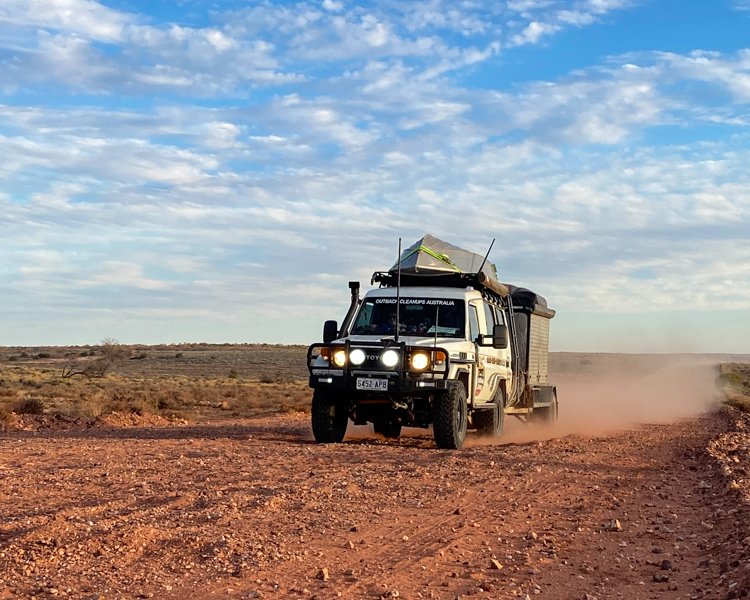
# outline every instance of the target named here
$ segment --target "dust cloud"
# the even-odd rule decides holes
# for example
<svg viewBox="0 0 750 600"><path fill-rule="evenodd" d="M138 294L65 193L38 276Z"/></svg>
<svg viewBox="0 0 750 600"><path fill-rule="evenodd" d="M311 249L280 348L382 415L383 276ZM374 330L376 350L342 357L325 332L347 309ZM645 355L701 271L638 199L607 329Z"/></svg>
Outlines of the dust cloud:
<svg viewBox="0 0 750 600"><path fill-rule="evenodd" d="M559 406L559 421L553 426L527 424L511 416L506 416L504 434L498 441L480 437L470 430L464 447L537 441L573 434L594 435L633 428L643 424L664 424L699 415L718 405L719 397L715 384L719 363L738 358L730 355L659 355L552 353L550 357L549 382L557 387ZM346 437L347 441L382 438L374 432L371 425L356 427L350 424ZM402 437L432 438L432 430L404 428Z"/></svg>
<svg viewBox="0 0 750 600"><path fill-rule="evenodd" d="M630 428L643 424L663 424L702 414L718 404L719 400L715 383L718 372L718 361L714 357L697 355L571 355L551 363L549 381L557 386L559 405L559 418L556 426L548 427L522 423L513 418L506 418L506 432L500 443L515 443L552 438L574 433L593 435Z"/></svg>

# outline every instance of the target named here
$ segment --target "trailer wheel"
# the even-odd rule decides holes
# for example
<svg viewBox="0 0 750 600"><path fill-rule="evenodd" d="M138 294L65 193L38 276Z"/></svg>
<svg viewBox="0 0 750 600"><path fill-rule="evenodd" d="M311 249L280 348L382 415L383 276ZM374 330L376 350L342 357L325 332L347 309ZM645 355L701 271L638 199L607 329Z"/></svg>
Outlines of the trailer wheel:
<svg viewBox="0 0 750 600"><path fill-rule="evenodd" d="M466 390L462 382L458 381L447 392L436 396L433 405L433 423L434 437L438 447L442 449L458 449L462 447L466 436L468 416L467 397Z"/></svg>
<svg viewBox="0 0 750 600"><path fill-rule="evenodd" d="M556 394L556 390L552 392L552 402L550 406L535 408L531 415L532 422L545 425L553 425L558 420L558 403Z"/></svg>
<svg viewBox="0 0 750 600"><path fill-rule="evenodd" d="M398 438L401 433L402 426L400 423L392 421L388 421L384 422L377 422L373 424L374 430L375 432L380 434L387 438Z"/></svg>
<svg viewBox="0 0 750 600"><path fill-rule="evenodd" d="M317 443L339 443L344 439L348 423L348 415L345 407L341 401L325 390L316 389L313 394L311 412L312 430Z"/></svg>
<svg viewBox="0 0 750 600"><path fill-rule="evenodd" d="M476 427L478 435L484 437L493 437L498 438L502 436L504 425L505 412L504 411L505 406L504 395L499 387L493 399L493 408L479 411L476 411L473 415L473 422Z"/></svg>

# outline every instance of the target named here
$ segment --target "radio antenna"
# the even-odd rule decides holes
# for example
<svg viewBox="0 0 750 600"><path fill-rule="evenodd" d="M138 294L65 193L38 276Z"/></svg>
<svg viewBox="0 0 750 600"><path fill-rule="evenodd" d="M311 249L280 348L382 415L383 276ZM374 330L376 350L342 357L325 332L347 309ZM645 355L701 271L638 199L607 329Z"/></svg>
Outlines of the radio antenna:
<svg viewBox="0 0 750 600"><path fill-rule="evenodd" d="M436 307L435 331L434 340L434 348L438 347L437 346L438 331L439 317L439 307L440 309L439 303Z"/></svg>
<svg viewBox="0 0 750 600"><path fill-rule="evenodd" d="M400 323L400 293L401 271L401 258L402 240L403 239L399 238L398 249L398 259L397 282L397 298L396 317L396 321L395 342L398 343L399 341Z"/></svg>
<svg viewBox="0 0 750 600"><path fill-rule="evenodd" d="M483 267L487 260L490 253L495 242L495 238L493 238L493 239L481 265L479 269L478 274L482 272Z"/></svg>

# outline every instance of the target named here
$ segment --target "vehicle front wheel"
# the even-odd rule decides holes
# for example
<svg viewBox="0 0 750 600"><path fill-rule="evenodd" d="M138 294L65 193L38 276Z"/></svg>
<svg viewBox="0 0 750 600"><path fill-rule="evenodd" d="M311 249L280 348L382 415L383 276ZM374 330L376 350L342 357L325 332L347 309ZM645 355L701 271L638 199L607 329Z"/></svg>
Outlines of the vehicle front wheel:
<svg viewBox="0 0 750 600"><path fill-rule="evenodd" d="M399 423L391 421L386 422L377 422L373 424L374 430L375 432L380 434L387 438L398 438L401 433L402 425Z"/></svg>
<svg viewBox="0 0 750 600"><path fill-rule="evenodd" d="M313 394L311 412L312 430L317 443L340 443L345 435L348 423L348 415L344 403L325 390L316 389Z"/></svg>
<svg viewBox="0 0 750 600"><path fill-rule="evenodd" d="M468 416L467 395L463 383L458 381L446 393L436 396L433 406L433 423L434 437L438 447L442 449L458 449L462 447L466 436Z"/></svg>

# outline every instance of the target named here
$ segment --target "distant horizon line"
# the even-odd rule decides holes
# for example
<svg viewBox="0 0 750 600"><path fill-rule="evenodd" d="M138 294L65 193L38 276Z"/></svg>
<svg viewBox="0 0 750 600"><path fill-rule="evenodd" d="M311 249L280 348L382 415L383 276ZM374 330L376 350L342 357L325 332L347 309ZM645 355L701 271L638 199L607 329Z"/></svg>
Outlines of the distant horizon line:
<svg viewBox="0 0 750 600"><path fill-rule="evenodd" d="M607 355L648 356L740 356L750 358L750 352L733 352L729 351L717 352L641 352L619 351L571 350L550 350L548 354L584 354ZM122 346L147 347L152 347L164 346L177 348L183 346L214 346L218 347L235 346L263 346L308 348L309 344L297 344L262 342L181 342L177 343L121 343ZM65 348L94 348L102 345L100 344L43 345L0 345L0 350L21 349ZM27 357L33 359L35 357Z"/></svg>

